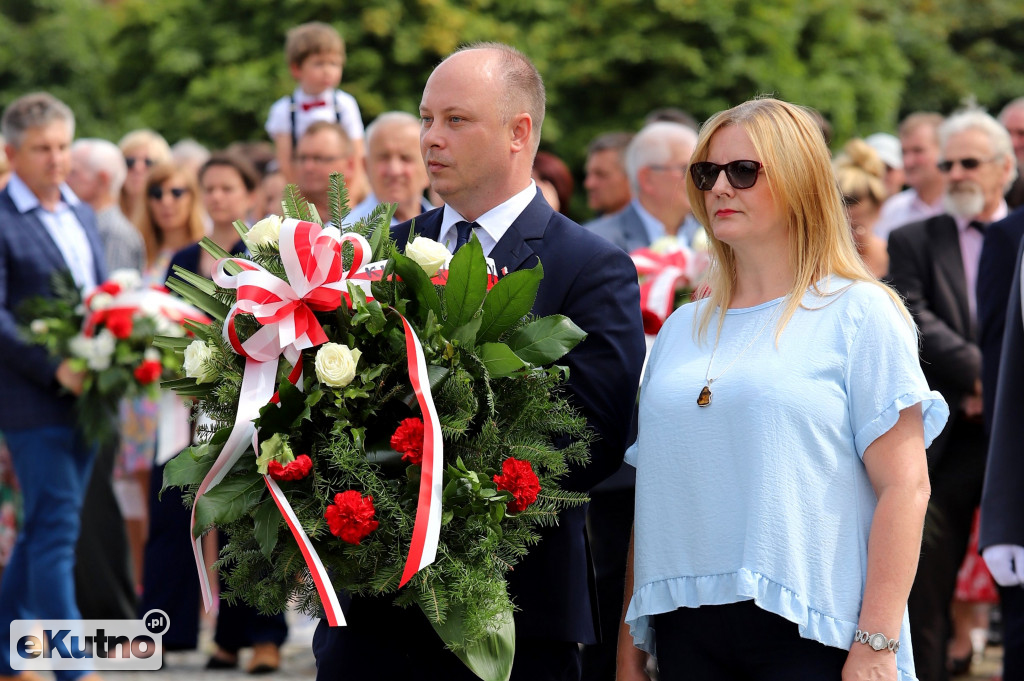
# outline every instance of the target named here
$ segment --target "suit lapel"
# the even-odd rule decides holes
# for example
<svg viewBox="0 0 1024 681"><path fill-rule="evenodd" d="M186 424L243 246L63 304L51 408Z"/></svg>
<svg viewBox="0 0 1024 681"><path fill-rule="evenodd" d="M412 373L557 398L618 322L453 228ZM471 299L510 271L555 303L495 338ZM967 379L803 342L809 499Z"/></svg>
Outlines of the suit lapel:
<svg viewBox="0 0 1024 681"><path fill-rule="evenodd" d="M627 207L623 217L625 241L630 251L646 246L650 245L649 239L646 228L639 214L634 206L631 202Z"/></svg>
<svg viewBox="0 0 1024 681"><path fill-rule="evenodd" d="M942 272L951 289L951 293L960 314L960 331L966 335L974 336L970 312L966 279L956 223L952 217L943 214L933 223L931 233L932 248L937 269Z"/></svg>
<svg viewBox="0 0 1024 681"><path fill-rule="evenodd" d="M525 266L532 266L537 254L529 243L537 239L541 239L554 212L546 202L538 191L537 195L520 215L509 227L489 255L494 261L499 273L516 271Z"/></svg>

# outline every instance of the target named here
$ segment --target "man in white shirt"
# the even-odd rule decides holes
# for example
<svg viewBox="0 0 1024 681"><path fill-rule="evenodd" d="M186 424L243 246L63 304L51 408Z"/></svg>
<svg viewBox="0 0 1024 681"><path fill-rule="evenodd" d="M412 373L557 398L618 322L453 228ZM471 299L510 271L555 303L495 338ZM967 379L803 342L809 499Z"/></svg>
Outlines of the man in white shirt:
<svg viewBox="0 0 1024 681"><path fill-rule="evenodd" d="M897 227L941 214L943 210L943 200L946 184L946 177L937 167L940 153L938 135L938 130L944 118L936 113L917 112L908 116L900 125L899 136L902 149L905 181L910 188L892 196L883 204L879 219L875 226L875 234L886 240L890 232Z"/></svg>
<svg viewBox="0 0 1024 681"><path fill-rule="evenodd" d="M419 150L419 136L420 122L418 118L405 112L394 111L381 114L366 129L367 154L364 160L367 177L372 191L366 198L352 209L346 222L351 224L368 215L381 203L394 203L398 206L391 222L392 226L411 219L433 207L424 197L424 192L429 185L425 168Z"/></svg>

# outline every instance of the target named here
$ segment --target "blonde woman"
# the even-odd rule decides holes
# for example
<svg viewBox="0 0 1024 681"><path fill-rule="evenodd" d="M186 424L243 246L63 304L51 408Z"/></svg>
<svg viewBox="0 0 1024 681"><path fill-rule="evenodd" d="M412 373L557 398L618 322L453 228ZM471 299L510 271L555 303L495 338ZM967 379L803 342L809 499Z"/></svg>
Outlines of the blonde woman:
<svg viewBox="0 0 1024 681"><path fill-rule="evenodd" d="M618 679L645 679L642 649L656 654L662 681L914 679L905 604L915 572L929 492L925 447L941 429L949 413L939 394L928 389L919 368L915 327L898 296L868 273L856 252L823 137L808 110L774 99L757 99L716 115L703 126L687 174L687 192L695 214L707 232L712 259L709 297L676 310L660 332L649 360L640 396L638 440L625 457L637 470L634 542L627 573L627 608L619 644Z"/></svg>
<svg viewBox="0 0 1024 681"><path fill-rule="evenodd" d="M856 138L849 141L834 162L835 173L846 208L857 249L868 270L879 279L888 273L888 255L885 241L874 234L874 228L880 217L881 207L887 196L885 181L886 167L876 151L863 140Z"/></svg>
<svg viewBox="0 0 1024 681"><path fill-rule="evenodd" d="M125 158L127 174L121 190L120 205L122 212L136 225L145 209L145 199L144 195L146 180L151 169L157 165L171 162L171 150L167 142L160 134L148 129L140 129L128 133L119 141L118 146Z"/></svg>

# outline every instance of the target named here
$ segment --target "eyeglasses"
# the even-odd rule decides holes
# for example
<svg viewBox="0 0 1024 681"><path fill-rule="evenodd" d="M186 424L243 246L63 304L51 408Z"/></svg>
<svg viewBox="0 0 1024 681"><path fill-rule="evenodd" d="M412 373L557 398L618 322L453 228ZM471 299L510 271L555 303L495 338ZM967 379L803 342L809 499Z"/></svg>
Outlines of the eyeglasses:
<svg viewBox="0 0 1024 681"><path fill-rule="evenodd" d="M986 159L979 159L970 157L962 159L948 159L940 162L936 165L940 171L946 173L950 172L955 165L959 163L965 170L973 170L979 167L983 163L995 161L998 157Z"/></svg>
<svg viewBox="0 0 1024 681"><path fill-rule="evenodd" d="M311 162L319 165L334 162L346 157L338 155L332 156L308 155L297 155L295 158L297 164L301 165L307 162Z"/></svg>
<svg viewBox="0 0 1024 681"><path fill-rule="evenodd" d="M158 185L156 186L150 187L147 193L149 198L159 201L163 199L164 195L164 189ZM190 191L188 187L171 187L168 191L170 195L176 200L178 200Z"/></svg>
<svg viewBox="0 0 1024 681"><path fill-rule="evenodd" d="M724 170L728 181L734 189L746 189L752 187L756 182L760 171L763 166L760 162L751 160L736 160L722 165L704 161L691 164L689 170L697 188L702 191L710 191L716 183L720 173Z"/></svg>
<svg viewBox="0 0 1024 681"><path fill-rule="evenodd" d="M645 167L655 171L676 171L685 175L688 168L688 164L676 164L654 165L653 164Z"/></svg>
<svg viewBox="0 0 1024 681"><path fill-rule="evenodd" d="M134 168L137 163L143 163L148 169L154 166L156 162L152 159L144 157L126 157L125 160L127 167L130 170Z"/></svg>

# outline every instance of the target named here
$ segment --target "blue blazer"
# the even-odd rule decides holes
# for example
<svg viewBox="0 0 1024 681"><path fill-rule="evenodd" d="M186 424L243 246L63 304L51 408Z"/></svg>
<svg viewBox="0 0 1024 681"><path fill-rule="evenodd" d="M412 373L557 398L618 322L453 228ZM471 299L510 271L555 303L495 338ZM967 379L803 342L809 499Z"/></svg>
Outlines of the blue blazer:
<svg viewBox="0 0 1024 681"><path fill-rule="evenodd" d="M55 373L59 362L50 357L44 347L28 345L18 332L17 310L24 300L32 297L52 295L51 278L56 271L69 269L59 249L34 211L21 214L5 188L0 194L0 429L16 429L74 425L73 398L61 390L55 379ZM82 203L71 207L84 229L92 250L97 282L106 279L106 268L94 214L88 206Z"/></svg>
<svg viewBox="0 0 1024 681"><path fill-rule="evenodd" d="M628 253L650 245L650 239L642 219L631 201L624 209L616 213L598 218L586 224L584 228L606 239Z"/></svg>
<svg viewBox="0 0 1024 681"><path fill-rule="evenodd" d="M562 360L569 369L568 394L598 436L592 447L590 464L572 471L562 482L569 489L587 491L617 470L635 434L634 407L645 350L639 303L639 290L635 267L625 252L551 209L539 193L489 253L500 273L504 267L510 272L543 263L544 274L532 312L537 315L567 314L589 336ZM511 597L520 609L516 614L517 630L538 638L586 643L596 643L591 572L585 530L586 508L578 507L562 513L557 527L543 529L543 539L508 575ZM415 233L438 240L444 208L421 215L415 221ZM408 221L391 229L400 249L404 249L410 228ZM602 606L620 609L620 602Z"/></svg>
<svg viewBox="0 0 1024 681"><path fill-rule="evenodd" d="M1024 351L1024 319L1022 314L1021 265L1024 251L1024 209L1019 209L1005 219L990 226L986 232L978 283L978 303L984 358L984 377L986 423L992 424L981 507L979 550L997 544L1024 545L1024 458L1021 447L1024 436ZM990 394L995 397L991 402L987 399Z"/></svg>

